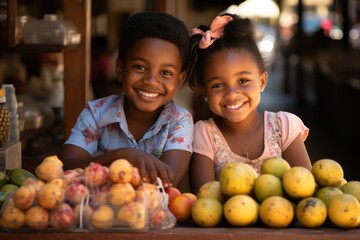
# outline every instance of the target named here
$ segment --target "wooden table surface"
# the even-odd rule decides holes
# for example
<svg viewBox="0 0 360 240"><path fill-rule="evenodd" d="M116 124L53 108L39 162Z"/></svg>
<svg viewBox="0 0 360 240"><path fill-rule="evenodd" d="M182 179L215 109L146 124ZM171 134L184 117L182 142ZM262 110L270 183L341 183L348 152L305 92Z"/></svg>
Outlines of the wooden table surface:
<svg viewBox="0 0 360 240"><path fill-rule="evenodd" d="M49 240L112 240L116 239L159 240L179 240L196 239L215 240L235 239L240 240L294 240L333 240L337 239L342 240L360 240L360 228L352 229L326 228L313 229L297 228L292 228L278 229L257 227L241 228L224 227L218 228L208 228L175 226L175 228L164 230L150 230L146 232L135 233L125 232L45 232L8 232L0 231L0 240L17 240L21 239L28 240L40 240L44 239Z"/></svg>

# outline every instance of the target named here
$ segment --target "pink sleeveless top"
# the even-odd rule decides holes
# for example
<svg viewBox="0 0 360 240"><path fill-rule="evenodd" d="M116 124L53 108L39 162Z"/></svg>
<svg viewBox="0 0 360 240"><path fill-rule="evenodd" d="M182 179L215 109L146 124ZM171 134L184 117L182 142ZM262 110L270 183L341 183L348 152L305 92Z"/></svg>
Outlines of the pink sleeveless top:
<svg viewBox="0 0 360 240"><path fill-rule="evenodd" d="M283 152L300 133L304 141L307 138L309 130L298 116L288 112L272 112L264 111L264 151L257 159L247 159L232 152L228 144L212 118L204 121L198 121L195 125L193 146L194 152L206 156L215 162L215 176L217 180L219 178L220 171L225 164L233 161L242 162L251 165L259 174L261 163L267 158L276 156L281 157Z"/></svg>

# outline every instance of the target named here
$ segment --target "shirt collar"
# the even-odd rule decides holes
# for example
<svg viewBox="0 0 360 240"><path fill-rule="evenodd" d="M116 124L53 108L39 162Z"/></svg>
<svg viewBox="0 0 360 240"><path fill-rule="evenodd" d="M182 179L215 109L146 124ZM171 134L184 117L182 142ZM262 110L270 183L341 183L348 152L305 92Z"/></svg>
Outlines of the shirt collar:
<svg viewBox="0 0 360 240"><path fill-rule="evenodd" d="M124 105L124 99L123 95L119 95L121 96L117 96L111 100L108 104L107 108L101 117L98 124L98 127L104 127L111 124L116 123L120 123L120 125L123 129L122 123L125 123L127 126L123 107ZM109 99L107 100L110 100L110 96Z"/></svg>
<svg viewBox="0 0 360 240"><path fill-rule="evenodd" d="M109 103L108 107L102 116L98 124L99 127L104 127L111 124L116 123L120 123L120 127L124 130L128 128L124 112L124 95L122 94L115 98ZM172 100L166 104L161 112L159 117L154 126L154 131L157 132L162 128L162 126L174 121L178 117L179 113L177 110L175 102Z"/></svg>

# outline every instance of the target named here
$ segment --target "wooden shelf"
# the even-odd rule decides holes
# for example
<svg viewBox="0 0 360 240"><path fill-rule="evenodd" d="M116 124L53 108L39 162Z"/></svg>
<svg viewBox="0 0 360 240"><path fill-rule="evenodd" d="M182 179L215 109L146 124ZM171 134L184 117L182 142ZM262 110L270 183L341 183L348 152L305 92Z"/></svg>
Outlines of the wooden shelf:
<svg viewBox="0 0 360 240"><path fill-rule="evenodd" d="M66 47L55 45L17 45L15 36L17 12L17 0L7 0L7 24L8 32L7 45L4 51L29 52L37 52L41 53L46 52L63 52L64 56L64 135L64 140L70 135L71 129L75 123L78 116L85 106L86 102L90 100L90 67L91 51L90 47L91 43L91 0L84 0L80 1L72 0L63 0L64 4L64 20L71 21L81 35L81 42L79 45ZM0 47L2 51L4 48Z"/></svg>
<svg viewBox="0 0 360 240"><path fill-rule="evenodd" d="M2 47L0 48L3 50L9 52L21 52L40 53L60 52L62 52L68 50L74 49L78 46L70 46L56 45L36 44L24 44L20 45L16 45L15 47L7 47L6 49Z"/></svg>

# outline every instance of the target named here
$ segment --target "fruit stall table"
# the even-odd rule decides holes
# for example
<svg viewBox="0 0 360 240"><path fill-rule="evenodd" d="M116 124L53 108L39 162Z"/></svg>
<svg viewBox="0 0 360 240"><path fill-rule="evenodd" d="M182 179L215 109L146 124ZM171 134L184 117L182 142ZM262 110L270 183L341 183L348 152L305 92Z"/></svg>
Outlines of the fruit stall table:
<svg viewBox="0 0 360 240"><path fill-rule="evenodd" d="M16 240L20 239L35 240L45 239L58 240L80 240L84 239L89 240L99 240L128 239L147 240L151 239L158 240L165 240L169 239L173 240L200 239L218 240L233 239L260 240L274 239L279 240L287 240L291 239L304 240L333 240L337 239L344 240L360 239L360 228L352 229L326 228L313 229L297 228L288 228L280 229L255 227L247 228L233 228L229 227L207 228L203 228L191 226L176 226L176 228L164 230L152 230L145 232L136 233L124 232L103 232L99 233L95 232L4 232L0 231L0 239L7 240Z"/></svg>

